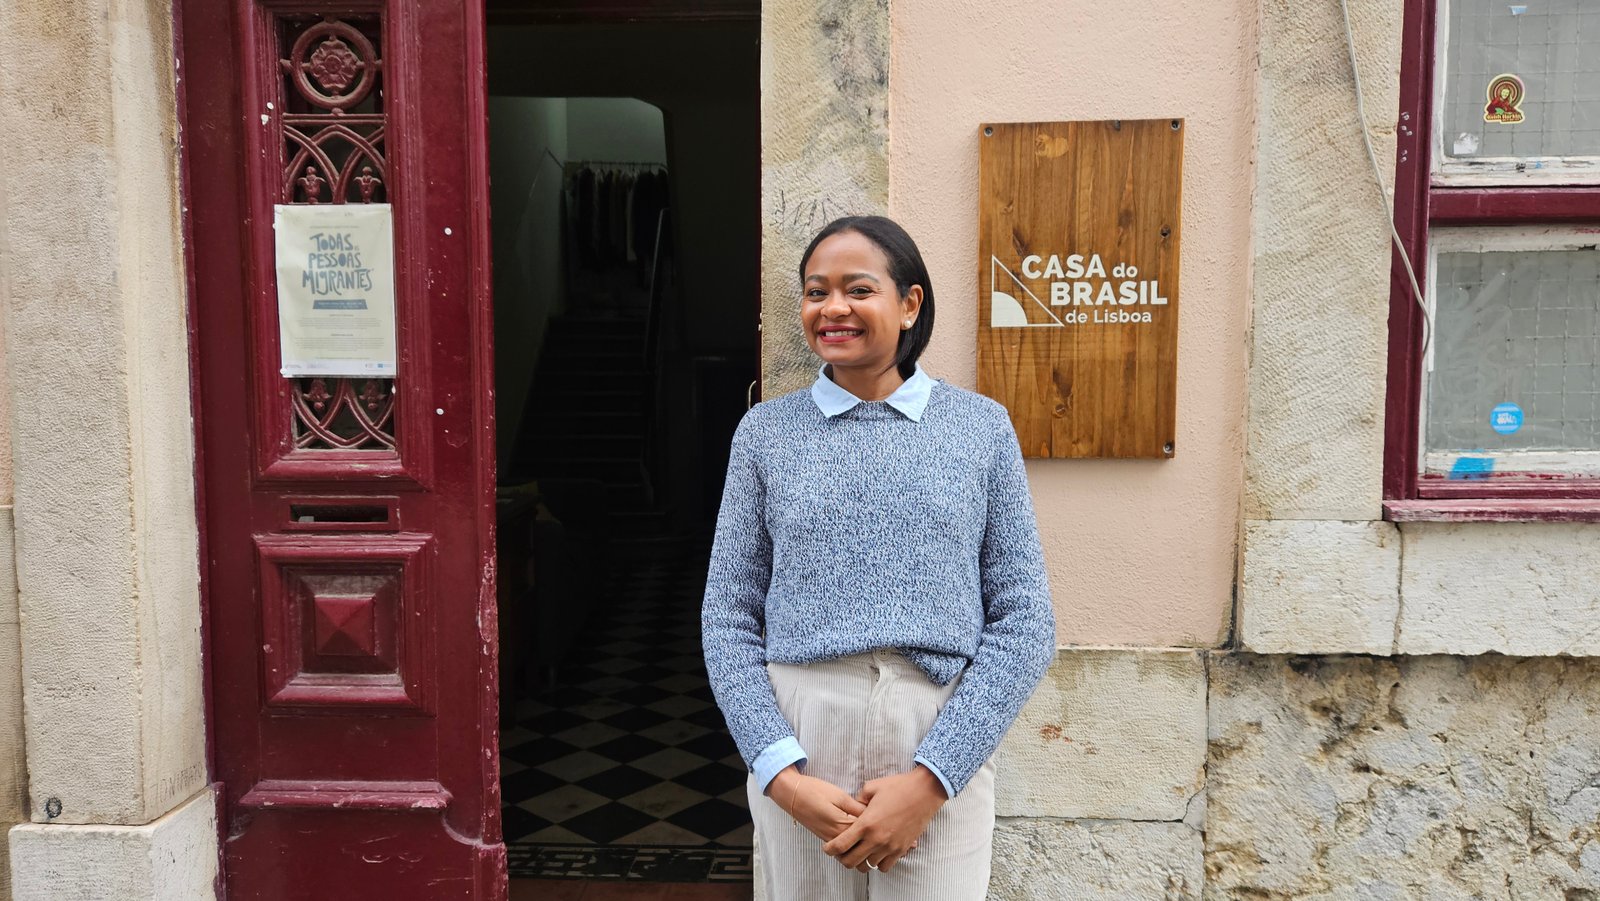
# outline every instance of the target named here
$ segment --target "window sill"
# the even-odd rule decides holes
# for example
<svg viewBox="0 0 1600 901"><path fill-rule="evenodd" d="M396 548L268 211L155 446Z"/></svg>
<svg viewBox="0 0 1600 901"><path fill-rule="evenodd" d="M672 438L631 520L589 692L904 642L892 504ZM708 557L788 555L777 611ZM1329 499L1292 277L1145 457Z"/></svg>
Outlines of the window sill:
<svg viewBox="0 0 1600 901"><path fill-rule="evenodd" d="M1485 499L1444 499L1388 500L1383 502L1384 518L1392 522L1600 522L1600 499L1520 498L1489 498Z"/></svg>

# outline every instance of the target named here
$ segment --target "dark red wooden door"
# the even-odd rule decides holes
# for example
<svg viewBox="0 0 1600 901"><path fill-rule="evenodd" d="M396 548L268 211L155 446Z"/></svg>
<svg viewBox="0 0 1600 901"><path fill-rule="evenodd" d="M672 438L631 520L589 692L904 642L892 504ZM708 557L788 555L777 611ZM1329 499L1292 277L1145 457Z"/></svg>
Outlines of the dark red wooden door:
<svg viewBox="0 0 1600 901"><path fill-rule="evenodd" d="M505 897L504 850L499 838L493 546L493 441L482 8L472 0L367 0L325 5L259 0L187 0L182 4L180 64L203 502L214 776L224 786L223 840L229 899L488 899ZM385 203L392 208L396 321L395 378L281 376L273 231L274 205Z"/></svg>

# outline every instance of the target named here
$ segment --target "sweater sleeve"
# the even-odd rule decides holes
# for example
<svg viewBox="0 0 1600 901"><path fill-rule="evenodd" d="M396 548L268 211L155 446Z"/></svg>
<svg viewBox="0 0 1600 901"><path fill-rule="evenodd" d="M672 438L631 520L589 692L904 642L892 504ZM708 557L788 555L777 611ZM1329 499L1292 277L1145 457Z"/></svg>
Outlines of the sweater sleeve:
<svg viewBox="0 0 1600 901"><path fill-rule="evenodd" d="M994 751L1046 671L1055 651L1055 623L1046 570L1019 443L1008 418L1003 415L995 433L997 445L988 475L988 507L979 560L984 620L978 650L917 750L917 756L933 762L959 793Z"/></svg>
<svg viewBox="0 0 1600 901"><path fill-rule="evenodd" d="M763 481L752 448L752 410L741 420L733 438L727 475L715 532L702 609L702 642L709 679L716 699L742 757L752 772L763 752L782 739L794 737L793 729L780 711L765 665L765 601L771 578L772 542L765 526Z"/></svg>

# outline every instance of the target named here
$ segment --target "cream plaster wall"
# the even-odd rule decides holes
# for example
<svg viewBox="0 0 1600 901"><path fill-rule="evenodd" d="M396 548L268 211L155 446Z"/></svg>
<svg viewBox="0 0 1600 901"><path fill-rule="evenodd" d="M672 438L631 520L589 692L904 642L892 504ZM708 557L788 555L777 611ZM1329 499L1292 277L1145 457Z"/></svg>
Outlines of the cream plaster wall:
<svg viewBox="0 0 1600 901"><path fill-rule="evenodd" d="M15 465L15 527L30 814L37 822L139 825L151 822L205 786L196 518L183 265L177 187L177 135L171 5L163 0L86 0L80 3L0 2L0 194L5 197L4 315Z"/></svg>
<svg viewBox="0 0 1600 901"><path fill-rule="evenodd" d="M976 387L977 162L980 122L1173 117L1186 118L1178 388L1178 455L1171 461L1031 461L1029 471L1057 607L1058 639L1068 645L1216 646L1228 636L1241 490L1249 282L1256 4L1243 0L1181 5L1150 0L1119 3L1069 2L1045 5L1016 0L895 0L891 17L890 213L913 233L928 263L939 306L935 338L924 360L931 374L969 388Z"/></svg>

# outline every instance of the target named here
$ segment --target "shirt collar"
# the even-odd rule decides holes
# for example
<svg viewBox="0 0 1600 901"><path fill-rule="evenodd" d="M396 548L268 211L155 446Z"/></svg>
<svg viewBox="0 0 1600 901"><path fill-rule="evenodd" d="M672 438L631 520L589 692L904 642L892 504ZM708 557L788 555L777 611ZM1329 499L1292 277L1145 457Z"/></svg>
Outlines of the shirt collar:
<svg viewBox="0 0 1600 901"><path fill-rule="evenodd" d="M904 381L884 402L914 421L920 421L929 400L934 381L918 363L912 376ZM811 388L811 396L823 414L831 418L862 403L861 399L838 385L826 375L826 364L818 370L818 376Z"/></svg>

